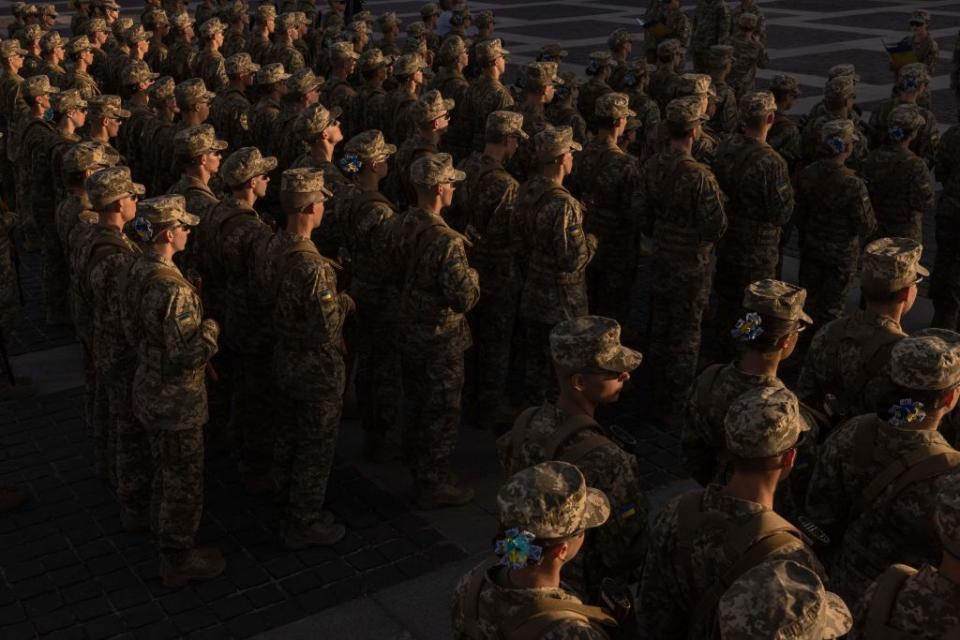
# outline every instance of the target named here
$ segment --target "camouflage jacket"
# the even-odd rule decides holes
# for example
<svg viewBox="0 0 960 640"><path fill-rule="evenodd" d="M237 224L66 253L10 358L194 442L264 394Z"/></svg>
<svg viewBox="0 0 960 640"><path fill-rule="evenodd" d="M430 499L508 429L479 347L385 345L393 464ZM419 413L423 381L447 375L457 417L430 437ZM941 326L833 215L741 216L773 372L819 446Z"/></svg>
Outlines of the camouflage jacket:
<svg viewBox="0 0 960 640"><path fill-rule="evenodd" d="M595 118L595 106L598 99L604 95L613 92L613 88L605 81L594 75L585 83L580 87L579 96L577 101L580 112L586 122L591 123Z"/></svg>
<svg viewBox="0 0 960 640"><path fill-rule="evenodd" d="M209 116L207 122L215 128L218 136L230 143L230 149L237 149L253 144L249 119L250 103L244 93L234 88L226 88L218 94L211 103Z"/></svg>
<svg viewBox="0 0 960 640"><path fill-rule="evenodd" d="M387 95L386 90L381 86L364 85L359 91L357 102L358 116L357 114L358 132L374 129L383 131L385 125L382 119L383 115L383 105Z"/></svg>
<svg viewBox="0 0 960 640"><path fill-rule="evenodd" d="M384 127L383 133L386 139L398 146L415 133L413 123L409 116L410 109L416 104L417 94L411 92L401 85L386 94L381 103L380 121Z"/></svg>
<svg viewBox="0 0 960 640"><path fill-rule="evenodd" d="M149 106L139 106L127 103L123 106L131 112L131 116L123 122L116 140L118 150L128 161L134 181L148 184L150 176L144 173L144 163L147 151L141 144L141 138L147 123L156 118L153 111Z"/></svg>
<svg viewBox="0 0 960 640"><path fill-rule="evenodd" d="M167 194L178 194L184 196L186 203L186 210L203 220L220 201L207 184L192 176L182 174L179 180L168 189ZM184 270L189 276L191 270L203 271L199 254L200 244L195 238L188 243L185 251L181 254ZM221 317L220 312L223 307L222 299L210 298L219 292L212 288L209 295L205 287L202 292L204 303L209 315L213 317Z"/></svg>
<svg viewBox="0 0 960 640"><path fill-rule="evenodd" d="M84 287L87 293L86 297L93 311L92 324L92 336L94 365L105 380L126 380L133 371L135 360L135 353L130 347L123 332L121 309L124 303L122 288L125 275L133 263L141 253L141 249L121 231L111 227L98 226L88 245L89 254L85 273L80 275Z"/></svg>
<svg viewBox="0 0 960 640"><path fill-rule="evenodd" d="M660 109L661 114L665 113L666 106L674 97L676 85L680 76L673 68L669 67L659 66L651 75L648 88L648 93L657 103Z"/></svg>
<svg viewBox="0 0 960 640"><path fill-rule="evenodd" d="M282 64L286 72L292 74L306 67L306 63L304 57L297 47L292 44L282 41L278 41L273 44L266 57L268 63L278 62Z"/></svg>
<svg viewBox="0 0 960 640"><path fill-rule="evenodd" d="M179 82L192 77L192 70L194 66L194 60L197 55L197 51L192 43L180 40L176 40L170 45L163 69L161 72L165 75L169 75Z"/></svg>
<svg viewBox="0 0 960 640"><path fill-rule="evenodd" d="M960 599L960 585L941 575L935 567L925 564L914 575L908 576L899 589L891 611L887 612L887 625L908 637L920 640L938 640L949 637L948 633L960 628L960 616L955 605ZM870 640L865 634L866 622L877 587L875 582L865 592L854 611L854 626L847 638L849 640Z"/></svg>
<svg viewBox="0 0 960 640"><path fill-rule="evenodd" d="M230 26L225 33L224 43L221 48L221 54L226 59L237 53L247 51L247 36L244 28L237 28Z"/></svg>
<svg viewBox="0 0 960 640"><path fill-rule="evenodd" d="M276 123L281 113L281 104L268 96L264 96L252 107L250 118L250 134L253 146L258 147L263 155L273 155L275 146L279 145L278 141L273 139L273 134L276 127Z"/></svg>
<svg viewBox="0 0 960 640"><path fill-rule="evenodd" d="M463 220L471 231L468 236L476 238L470 251L471 263L480 271L482 296L515 293L520 284L517 256L520 247L519 236L521 227L516 204L520 188L519 184L497 160L477 152L459 165L467 175L466 179L457 190L463 192L462 207L467 210Z"/></svg>
<svg viewBox="0 0 960 640"><path fill-rule="evenodd" d="M691 48L697 52L706 52L711 45L719 44L730 33L731 23L730 10L725 0L699 0L692 21L692 31Z"/></svg>
<svg viewBox="0 0 960 640"><path fill-rule="evenodd" d="M762 43L766 44L766 20L763 11L755 3L752 7L746 8L742 6L734 6L731 10L731 17L730 21L731 27L730 35L734 35L739 29L738 27L740 16L745 13L749 13L757 16L757 27L756 31Z"/></svg>
<svg viewBox="0 0 960 640"><path fill-rule="evenodd" d="M324 187L334 194L334 198L328 204L320 227L313 232L313 238L321 254L332 259L339 259L339 251L344 245L344 231L339 219L339 211L335 205L337 197L350 183L348 179L333 162L315 159L308 151L293 162L290 168L312 168L321 170L324 175Z"/></svg>
<svg viewBox="0 0 960 640"><path fill-rule="evenodd" d="M365 192L357 185L350 183L339 191L335 198L334 214L342 233L343 244L349 257L349 269L352 277L350 290L357 300L362 314L368 305L384 306L389 277L385 272L383 256L385 239L384 233L388 222L397 213L393 204L380 192L373 193Z"/></svg>
<svg viewBox="0 0 960 640"><path fill-rule="evenodd" d="M225 58L220 52L209 48L202 48L192 61L193 76L201 78L210 92L218 93L230 85L225 69Z"/></svg>
<svg viewBox="0 0 960 640"><path fill-rule="evenodd" d="M51 147L60 137L52 124L41 118L35 118L25 123L18 144L19 152L15 166L18 181L21 182L19 194L21 199L17 203L18 213L25 216L34 216L33 195L36 191L35 182L45 176L49 186L49 160L43 152ZM41 220L50 219L54 202L51 195L42 203L45 207Z"/></svg>
<svg viewBox="0 0 960 640"><path fill-rule="evenodd" d="M712 129L722 134L733 134L738 131L739 123L739 114L737 98L733 88L724 80L713 79L712 86L717 93L716 104L716 110L713 116L709 121Z"/></svg>
<svg viewBox="0 0 960 640"><path fill-rule="evenodd" d="M447 136L448 141L468 149L482 149L487 116L493 111L506 109L514 105L514 100L509 91L499 80L495 80L485 75L481 75L472 81L464 94L462 107L458 111L458 120L453 121Z"/></svg>
<svg viewBox="0 0 960 640"><path fill-rule="evenodd" d="M586 122L577 109L571 106L556 107L552 105L548 105L545 111L545 114L549 123L556 127L568 126L572 127L574 140L582 144L586 143L587 133ZM659 118L659 111L657 108L657 114ZM634 108L632 104L630 108Z"/></svg>
<svg viewBox="0 0 960 640"><path fill-rule="evenodd" d="M855 268L861 245L876 229L876 220L866 184L853 171L829 159L822 159L808 166L797 175L796 204L793 221L800 233L801 245L805 252L815 252L819 261L826 261L850 268Z"/></svg>
<svg viewBox="0 0 960 640"><path fill-rule="evenodd" d="M77 89L86 101L101 94L99 85L93 76L88 72L75 69L67 74L65 89Z"/></svg>
<svg viewBox="0 0 960 640"><path fill-rule="evenodd" d="M755 83L757 68L766 68L769 63L768 55L763 42L753 35L749 37L739 34L731 38L729 43L734 49L734 62L727 81L737 95L740 96L753 90Z"/></svg>
<svg viewBox="0 0 960 640"><path fill-rule="evenodd" d="M68 73L66 69L59 64L55 64L46 60L38 70L37 75L46 75L52 85L63 88L67 87L66 83Z"/></svg>
<svg viewBox="0 0 960 640"><path fill-rule="evenodd" d="M918 111L924 120L924 125L917 133L915 139L911 142L910 149L930 166L934 165L940 140L936 117L929 109L917 106ZM869 127L871 134L871 147L876 148L881 147L888 142L888 125L890 113L902 103L897 97L893 97L883 103L870 114Z"/></svg>
<svg viewBox="0 0 960 640"><path fill-rule="evenodd" d="M390 169L384 183L384 191L401 210L415 201L416 197L416 190L410 179L410 168L415 160L425 155L439 152L438 146L431 141L424 138L419 131L415 131L410 137L406 138L397 151L389 160Z"/></svg>
<svg viewBox="0 0 960 640"><path fill-rule="evenodd" d="M777 112L773 124L767 134L767 143L779 153L787 163L791 175L795 174L802 157L802 148L800 128L793 119L785 114Z"/></svg>
<svg viewBox="0 0 960 640"><path fill-rule="evenodd" d="M604 249L604 241L610 242L620 239L631 243L637 232L637 217L632 207L633 196L639 184L639 170L635 159L613 144L593 139L576 155L573 171L568 180L574 194L580 198L589 213L584 220L584 230L597 236L600 250Z"/></svg>
<svg viewBox="0 0 960 640"><path fill-rule="evenodd" d="M922 242L921 227L923 213L934 206L933 186L926 163L910 150L887 146L871 152L863 164L862 175L867 186L876 216L881 235L908 237Z"/></svg>

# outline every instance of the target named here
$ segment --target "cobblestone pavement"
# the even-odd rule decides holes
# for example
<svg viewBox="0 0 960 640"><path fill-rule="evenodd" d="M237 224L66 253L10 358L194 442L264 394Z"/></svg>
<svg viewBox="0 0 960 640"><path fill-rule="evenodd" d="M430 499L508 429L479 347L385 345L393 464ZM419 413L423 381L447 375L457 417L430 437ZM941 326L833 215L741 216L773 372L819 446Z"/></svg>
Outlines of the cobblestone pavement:
<svg viewBox="0 0 960 640"><path fill-rule="evenodd" d="M221 452L210 453L206 483L206 505L199 542L221 546L229 566L224 579L201 586L168 591L159 584L155 545L146 537L121 532L115 493L93 476L91 447L79 414L81 389L65 388L30 401L0 405L0 482L27 484L33 496L16 514L0 516L0 638L61 637L91 638L244 637L279 627L274 637L321 637L344 603L370 603L367 594L392 593L376 602L393 601L390 624L379 625L375 616L382 610L360 607L359 623L334 625L330 638L446 637L446 607L456 567L486 550L495 516L494 494L500 480L489 435L466 427L456 462L465 479L479 488L476 505L437 514L414 514L406 498L407 476L400 465L376 466L359 463L356 422L345 419L338 464L330 483L331 508L348 527L348 537L334 548L295 553L282 550L276 542L277 506L244 495L232 462ZM960 18L960 0L921 2L894 0L759 0L767 15L771 68L759 72L759 85L779 71L797 75L805 92L795 110L799 115L819 100L827 68L841 62L854 62L862 79L858 100L867 112L889 95L891 76L879 40L902 38L910 11L926 7L933 15L932 32L941 45L941 63L933 81L933 108L943 128L956 122L954 98L948 87L949 62ZM625 0L573 0L549 1L487 0L469 3L475 10L494 9L499 33L512 53L511 72L532 58L542 44L561 39L571 55L564 66L580 72L590 52L604 47L607 34L617 27L631 28L640 38L638 3ZM641 368L637 388L604 418L634 432L646 484L662 496L685 486L676 434L651 422ZM75 342L70 328L44 325L38 256L26 254L22 270L25 304L10 353L35 360ZM421 1L373 0L365 5L375 13L395 9L405 21L414 19ZM646 323L642 295L634 303L639 313L629 329L641 336ZM429 607L417 609L404 590L420 593ZM932 218L926 229L931 240L924 261L933 262ZM124 11L137 16L141 6L124 1ZM64 29L70 17L60 2ZM313 615L327 608L325 619Z"/></svg>

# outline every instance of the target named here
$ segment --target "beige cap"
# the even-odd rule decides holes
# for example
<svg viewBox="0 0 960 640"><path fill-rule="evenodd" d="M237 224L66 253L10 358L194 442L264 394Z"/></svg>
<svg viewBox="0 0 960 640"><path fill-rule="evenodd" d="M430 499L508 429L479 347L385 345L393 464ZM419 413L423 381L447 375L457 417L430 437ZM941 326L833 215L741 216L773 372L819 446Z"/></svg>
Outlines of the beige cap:
<svg viewBox="0 0 960 640"><path fill-rule="evenodd" d="M339 107L327 108L319 102L311 105L298 115L294 123L294 134L309 142L312 141L326 129L336 123L343 110Z"/></svg>
<svg viewBox="0 0 960 640"><path fill-rule="evenodd" d="M186 201L183 195L171 194L153 197L138 202L136 216L132 224L133 229L143 243L147 243L153 241L158 233L171 225L178 223L188 226L197 226L200 221L200 217L186 211Z"/></svg>
<svg viewBox="0 0 960 640"><path fill-rule="evenodd" d="M225 60L225 70L228 75L235 76L251 73L257 73L262 67L253 61L249 53L241 52L232 55Z"/></svg>
<svg viewBox="0 0 960 640"><path fill-rule="evenodd" d="M92 97L88 101L88 122L101 118L118 118L122 119L130 117L131 112L122 108L122 101L119 96L106 94Z"/></svg>
<svg viewBox="0 0 960 640"><path fill-rule="evenodd" d="M724 419L725 440L727 449L734 457L744 459L757 459L778 455L797 445L801 432L808 428L807 423L802 419L797 398L791 391L783 387L760 386L751 389L738 396L729 406Z"/></svg>
<svg viewBox="0 0 960 640"><path fill-rule="evenodd" d="M203 80L199 78L193 78L182 81L175 86L174 96L178 105L181 109L192 107L198 104L212 101L217 95L208 90Z"/></svg>
<svg viewBox="0 0 960 640"><path fill-rule="evenodd" d="M528 135L524 130L523 125L524 117L522 113L505 110L498 110L490 113L486 119L485 130L487 134L494 134L501 136L515 135L524 140L530 139Z"/></svg>
<svg viewBox="0 0 960 640"><path fill-rule="evenodd" d="M580 152L583 146L574 140L572 128L568 126L552 127L548 126L534 136L534 140L537 157L541 163L547 163L566 153L573 152Z"/></svg>
<svg viewBox="0 0 960 640"><path fill-rule="evenodd" d="M380 48L370 48L361 55L359 60L359 64L361 71L371 71L383 67L391 66L394 62L394 57L384 55Z"/></svg>
<svg viewBox="0 0 960 640"><path fill-rule="evenodd" d="M758 91L743 95L739 102L739 108L742 115L748 117L773 113L777 111L776 101L772 93L768 91Z"/></svg>
<svg viewBox="0 0 960 640"><path fill-rule="evenodd" d="M748 310L756 312L769 317L790 321L801 321L807 324L812 324L813 320L803 309L807 296L806 289L783 281L772 279L764 279L752 283L746 287L743 300L743 307Z"/></svg>
<svg viewBox="0 0 960 640"><path fill-rule="evenodd" d="M668 103L666 111L666 121L680 125L694 125L705 121L709 118L702 111L700 99L698 96L687 96L679 98L675 98Z"/></svg>
<svg viewBox="0 0 960 640"><path fill-rule="evenodd" d="M344 156L354 156L361 161L381 161L397 152L397 147L386 142L382 132L378 130L367 130L351 138L344 147Z"/></svg>
<svg viewBox="0 0 960 640"><path fill-rule="evenodd" d="M551 357L557 367L568 371L584 373L601 373L608 372L621 373L635 370L642 362L642 354L621 344L621 327L614 319L597 316L581 316L560 323L554 326L549 335Z"/></svg>
<svg viewBox="0 0 960 640"><path fill-rule="evenodd" d="M59 93L60 88L50 84L49 78L45 75L38 75L27 78L23 83L22 90L27 98L35 98L42 95L49 95Z"/></svg>
<svg viewBox="0 0 960 640"><path fill-rule="evenodd" d="M465 180L467 174L454 168L452 157L447 153L425 154L413 162L410 169L410 179L416 184L430 187L440 184L459 182Z"/></svg>
<svg viewBox="0 0 960 640"><path fill-rule="evenodd" d="M602 118L609 118L616 119L636 116L638 114L629 108L629 97L624 93L611 92L604 95L597 99L595 106L595 116Z"/></svg>
<svg viewBox="0 0 960 640"><path fill-rule="evenodd" d="M912 390L939 391L949 389L960 384L960 334L946 329L929 328L904 338L895 345L891 353L890 376L891 380L901 387Z"/></svg>
<svg viewBox="0 0 960 640"><path fill-rule="evenodd" d="M271 63L261 66L256 75L256 84L261 86L271 84L288 80L292 75L285 72L282 63Z"/></svg>
<svg viewBox="0 0 960 640"><path fill-rule="evenodd" d="M214 127L209 124L201 124L178 131L174 137L174 145L175 153L181 156L192 158L211 151L223 151L229 146L226 141L217 139Z"/></svg>
<svg viewBox="0 0 960 640"><path fill-rule="evenodd" d="M229 188L233 188L241 186L249 180L257 176L268 174L277 167L277 158L270 156L264 158L256 147L244 147L234 152L222 163L219 174Z"/></svg>
<svg viewBox="0 0 960 640"><path fill-rule="evenodd" d="M317 202L323 202L334 195L324 185L324 175L322 170L310 168L296 168L285 170L282 175L281 186L281 197L286 209L300 209Z"/></svg>
<svg viewBox="0 0 960 640"><path fill-rule="evenodd" d="M102 210L111 204L125 197L133 195L142 195L146 192L143 185L132 181L130 169L124 166L117 166L103 169L86 178L84 185L85 190L94 210Z"/></svg>
<svg viewBox="0 0 960 640"><path fill-rule="evenodd" d="M336 42L329 49L329 55L332 63L337 64L352 60L353 61L359 60L360 56L354 49L352 42Z"/></svg>
<svg viewBox="0 0 960 640"><path fill-rule="evenodd" d="M866 246L863 253L861 278L862 286L866 291L880 294L898 291L917 282L919 276L929 276L929 271L920 264L923 246L914 240L906 238L888 237L875 240Z"/></svg>
<svg viewBox="0 0 960 640"><path fill-rule="evenodd" d="M794 77L782 74L777 74L772 77L770 83L771 90L774 91L793 94L795 96L799 96L801 93L799 84Z"/></svg>
<svg viewBox="0 0 960 640"><path fill-rule="evenodd" d="M124 86L129 86L139 84L145 82L152 82L159 78L159 74L151 71L148 64L141 60L131 60L124 68L121 74L121 81Z"/></svg>
<svg viewBox="0 0 960 640"><path fill-rule="evenodd" d="M445 99L439 91L435 89L423 94L412 107L411 111L411 115L414 121L418 125L424 125L444 116L449 114L455 105L454 99Z"/></svg>
<svg viewBox="0 0 960 640"><path fill-rule="evenodd" d="M63 114L73 110L86 108L88 104L78 89L67 89L54 96L53 101L53 105L55 109L59 114Z"/></svg>
<svg viewBox="0 0 960 640"><path fill-rule="evenodd" d="M479 43L475 49L475 54L478 63L487 64L501 57L509 56L509 51L503 48L501 40L496 38Z"/></svg>

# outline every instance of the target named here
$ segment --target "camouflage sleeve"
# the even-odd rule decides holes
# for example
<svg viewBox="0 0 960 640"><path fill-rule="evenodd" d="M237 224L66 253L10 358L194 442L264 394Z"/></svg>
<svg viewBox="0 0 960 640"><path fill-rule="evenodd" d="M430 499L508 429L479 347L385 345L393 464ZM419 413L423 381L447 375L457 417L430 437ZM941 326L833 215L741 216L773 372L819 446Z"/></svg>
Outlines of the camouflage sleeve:
<svg viewBox="0 0 960 640"><path fill-rule="evenodd" d="M935 153L934 171L936 180L942 184L947 184L950 180L953 170L955 161L954 146L954 141L960 131L960 126L954 124L944 135ZM960 50L959 46L956 50Z"/></svg>
<svg viewBox="0 0 960 640"><path fill-rule="evenodd" d="M714 176L708 171L703 171L698 178L696 205L697 206L696 219L701 239L708 242L715 242L723 236L727 227L727 219L724 209L723 200L724 196Z"/></svg>
<svg viewBox="0 0 960 640"><path fill-rule="evenodd" d="M819 410L823 408L825 399L825 392L822 387L820 372L825 369L830 355L824 345L825 339L825 326L819 329L814 337L803 363L796 386L795 392L799 400Z"/></svg>
<svg viewBox="0 0 960 640"><path fill-rule="evenodd" d="M908 167L903 167L909 172L912 177L908 182L910 189L907 199L908 204L911 211L923 212L934 206L934 197L933 186L930 179L929 171L923 161L916 157L916 162L910 162Z"/></svg>
<svg viewBox="0 0 960 640"><path fill-rule="evenodd" d="M843 474L843 465L852 454L853 423L848 423L830 434L818 451L816 463L808 487L806 498L806 514L815 522L826 530L836 544L852 505L846 492Z"/></svg>
<svg viewBox="0 0 960 640"><path fill-rule="evenodd" d="M203 366L217 351L218 326L211 320L202 320L198 296L186 285L180 285L171 288L165 312L162 318L162 331L166 361L173 366L185 370L196 370Z"/></svg>
<svg viewBox="0 0 960 640"><path fill-rule="evenodd" d="M923 62L927 65L931 77L934 73L939 56L939 46L936 40L934 40L931 35L930 40L930 45L928 49L926 58Z"/></svg>
<svg viewBox="0 0 960 640"><path fill-rule="evenodd" d="M877 588L877 582L873 581L859 599L854 607L850 607L854 623L852 628L846 637L846 640L864 640L864 636L866 620L874 594Z"/></svg>
<svg viewBox="0 0 960 640"><path fill-rule="evenodd" d="M862 241L869 237L876 230L877 224L875 213L870 199L868 190L864 182L855 176L849 177L850 185L850 205L855 226Z"/></svg>
<svg viewBox="0 0 960 640"><path fill-rule="evenodd" d="M739 116L736 99L732 90L727 87L727 96L722 103L722 111L720 119L722 130L727 133L733 133L737 131L739 120Z"/></svg>
<svg viewBox="0 0 960 640"><path fill-rule="evenodd" d="M480 292L478 272L469 266L463 243L460 239L452 239L445 243L439 275L439 284L447 303L455 312L464 313L473 308L478 301Z"/></svg>
<svg viewBox="0 0 960 640"><path fill-rule="evenodd" d="M681 591L673 570L675 565L675 548L678 538L677 499L665 507L657 517L652 528L639 591L638 604L638 619L642 630L659 639L686 638L688 620L682 608L685 604L680 599Z"/></svg>
<svg viewBox="0 0 960 640"><path fill-rule="evenodd" d="M580 207L566 198L553 200L548 206L562 209L552 216L554 221L553 236L553 242L558 268L562 271L568 273L574 273L584 269L591 259L596 248L596 240L584 233L582 225L582 213Z"/></svg>
<svg viewBox="0 0 960 640"><path fill-rule="evenodd" d="M925 121L925 125L923 129L919 134L921 137L921 142L918 154L929 166L933 166L936 160L937 150L940 144L940 135L936 117L931 111L924 112Z"/></svg>
<svg viewBox="0 0 960 640"><path fill-rule="evenodd" d="M337 293L336 277L332 267L320 259L313 257L304 267L303 275L304 281L301 292L307 323L311 330L310 335L325 343L339 342L346 316L353 306L352 299L345 293Z"/></svg>
<svg viewBox="0 0 960 640"><path fill-rule="evenodd" d="M217 62L216 69L213 75L216 77L218 87L214 88L208 89L214 93L218 93L229 87L230 82L225 70L225 64L224 59L220 58Z"/></svg>
<svg viewBox="0 0 960 640"><path fill-rule="evenodd" d="M790 180L789 171L785 160L776 153L768 153L765 158L763 171L764 189L764 209L769 217L769 222L775 225L782 226L789 222L792 216L795 204L794 190Z"/></svg>
<svg viewBox="0 0 960 640"><path fill-rule="evenodd" d="M681 455L684 468L698 483L705 487L715 476L717 471L716 467L718 448L709 436L710 431L705 422L705 418L697 400L697 391L698 385L694 384L687 402L683 423L681 429Z"/></svg>

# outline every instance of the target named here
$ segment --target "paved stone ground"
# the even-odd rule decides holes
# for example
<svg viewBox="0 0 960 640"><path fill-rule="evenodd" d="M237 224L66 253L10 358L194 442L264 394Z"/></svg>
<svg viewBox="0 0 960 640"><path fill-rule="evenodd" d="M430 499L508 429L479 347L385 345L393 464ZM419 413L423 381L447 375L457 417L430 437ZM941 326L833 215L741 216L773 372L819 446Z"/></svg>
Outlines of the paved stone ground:
<svg viewBox="0 0 960 640"><path fill-rule="evenodd" d="M435 514L412 513L408 500L409 477L400 465L369 465L361 461L357 421L346 418L338 445L338 465L330 484L331 508L349 527L348 539L332 549L299 553L283 552L275 542L276 506L244 496L230 460L218 452L210 455L201 542L222 546L230 569L222 580L202 586L170 591L159 585L155 549L148 538L120 532L115 494L92 476L92 451L79 416L80 352L69 328L46 326L42 315L38 257L23 255L24 306L12 352L17 373L34 376L40 396L33 401L0 405L0 481L28 484L34 496L24 510L0 517L0 638L57 637L244 637L263 632L264 638L441 638L449 636L448 603L454 581L487 551L496 526L495 491L501 480L489 434L465 426L455 464L463 479L477 487L478 499L471 505ZM840 62L855 62L862 79L858 100L867 112L889 95L891 77L879 40L902 37L910 11L925 7L934 14L933 34L940 41L942 62L933 81L933 108L943 126L956 123L954 99L948 88L949 62L960 18L960 0L921 2L893 0L760 0L767 15L771 68L759 71L760 84L779 71L797 75L805 92L795 111L799 115L819 100L827 67ZM470 6L497 12L499 34L513 53L511 70L532 59L541 44L561 39L571 54L566 66L581 71L590 51L603 48L607 33L620 26L638 31L638 3L625 0L486 0ZM607 418L631 430L638 438L637 450L655 506L690 485L680 468L677 436L646 419L649 409L641 370L638 387ZM373 12L397 10L406 21L414 19L421 0L367 2ZM925 299L909 319L913 326L924 326L931 312ZM787 260L785 277L795 276L796 260ZM140 6L124 0L125 11L138 15ZM2 0L0 13L5 13L10 0Z"/></svg>

